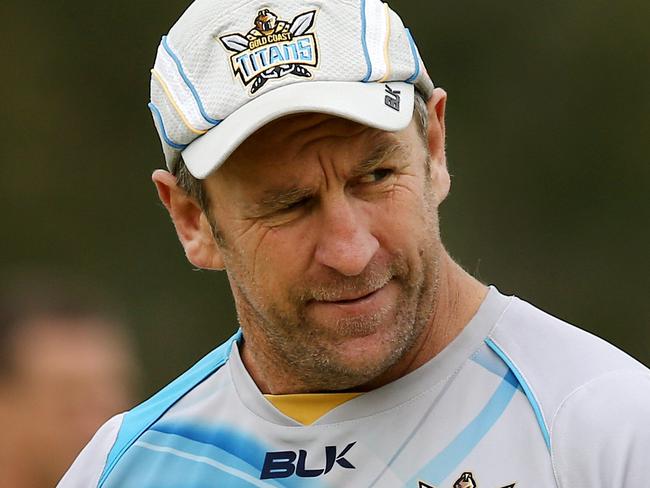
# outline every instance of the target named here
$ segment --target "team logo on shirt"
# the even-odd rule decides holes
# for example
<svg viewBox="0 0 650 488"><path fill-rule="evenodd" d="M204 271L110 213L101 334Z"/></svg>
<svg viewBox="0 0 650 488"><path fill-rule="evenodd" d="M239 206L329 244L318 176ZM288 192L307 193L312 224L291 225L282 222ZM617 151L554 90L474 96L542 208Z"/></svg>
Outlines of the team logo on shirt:
<svg viewBox="0 0 650 488"><path fill-rule="evenodd" d="M253 28L246 34L235 33L219 37L226 50L233 52L230 58L230 62L234 75L239 77L245 86L251 84L250 95L254 94L270 80L282 78L288 75L309 78L313 76L308 67L317 67L319 62L318 48L315 34L308 32L314 24L316 11L312 10L298 15L290 22L279 20L277 15L268 9L259 10Z"/></svg>
<svg viewBox="0 0 650 488"><path fill-rule="evenodd" d="M454 482L453 488L479 488L479 486L474 479L472 472L465 472ZM423 481L419 481L418 488L437 488L433 485L430 485ZM513 483L499 488L515 488L516 483Z"/></svg>

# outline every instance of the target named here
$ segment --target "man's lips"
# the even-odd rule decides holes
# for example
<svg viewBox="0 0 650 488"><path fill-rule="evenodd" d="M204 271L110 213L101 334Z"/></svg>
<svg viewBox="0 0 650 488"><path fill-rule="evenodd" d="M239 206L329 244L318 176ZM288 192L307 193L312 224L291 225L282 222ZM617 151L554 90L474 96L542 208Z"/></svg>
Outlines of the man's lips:
<svg viewBox="0 0 650 488"><path fill-rule="evenodd" d="M347 290L326 292L315 296L308 302L312 303L333 304L344 304L346 303L360 301L370 297L383 289L394 279L390 276L385 278L379 283L369 284L370 286L357 289L351 287Z"/></svg>
<svg viewBox="0 0 650 488"><path fill-rule="evenodd" d="M382 286L372 291L350 292L334 297L330 297L326 300L314 300L309 303L309 307L313 313L319 315L323 318L327 317L333 319L359 315L373 314L382 309L392 308L397 292L392 279Z"/></svg>
<svg viewBox="0 0 650 488"><path fill-rule="evenodd" d="M383 287L371 291L363 293L357 293L345 295L335 299L324 300L318 302L325 303L343 304L357 301L362 300L369 297L375 293Z"/></svg>

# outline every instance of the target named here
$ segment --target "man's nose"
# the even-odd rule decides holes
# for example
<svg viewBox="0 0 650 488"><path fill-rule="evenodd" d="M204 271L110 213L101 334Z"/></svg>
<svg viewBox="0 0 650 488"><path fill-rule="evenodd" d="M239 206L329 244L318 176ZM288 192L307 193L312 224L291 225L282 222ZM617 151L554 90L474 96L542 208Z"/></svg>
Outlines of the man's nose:
<svg viewBox="0 0 650 488"><path fill-rule="evenodd" d="M366 267L379 248L379 243L369 228L368 217L364 215L360 209L353 206L346 196L335 202L323 205L322 212L321 228L319 230L319 238L315 254L317 262L347 276L355 276L360 274Z"/></svg>

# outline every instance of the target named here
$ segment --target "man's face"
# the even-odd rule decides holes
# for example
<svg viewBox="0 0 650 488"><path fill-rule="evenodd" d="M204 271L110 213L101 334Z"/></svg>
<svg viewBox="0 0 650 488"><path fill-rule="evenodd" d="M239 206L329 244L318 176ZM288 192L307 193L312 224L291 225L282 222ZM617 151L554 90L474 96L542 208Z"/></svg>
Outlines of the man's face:
<svg viewBox="0 0 650 488"><path fill-rule="evenodd" d="M429 155L413 123L401 133L390 134L335 117L313 114L286 117L266 126L248 139L205 184L211 201L211 217L244 332L253 354L264 354L300 380L306 390L331 390L355 387L373 380L394 365L412 348L430 320L436 294L439 256L442 248L439 240L436 193L427 168Z"/></svg>

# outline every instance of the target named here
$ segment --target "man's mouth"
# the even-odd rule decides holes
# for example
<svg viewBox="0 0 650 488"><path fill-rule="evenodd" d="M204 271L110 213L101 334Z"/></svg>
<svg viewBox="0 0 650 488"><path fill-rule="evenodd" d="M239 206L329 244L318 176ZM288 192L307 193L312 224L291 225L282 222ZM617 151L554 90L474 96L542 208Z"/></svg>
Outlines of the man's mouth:
<svg viewBox="0 0 650 488"><path fill-rule="evenodd" d="M368 283L368 286L356 288L350 287L348 289L324 293L320 296L316 296L312 299L312 303L333 304L347 304L359 302L369 299L387 286L395 278L392 276L385 276L380 282Z"/></svg>
<svg viewBox="0 0 650 488"><path fill-rule="evenodd" d="M307 304L305 312L311 321L323 330L329 330L338 338L366 337L374 334L378 331L390 326L393 321L392 317L395 312L399 298L400 288L396 280L391 279L378 288L372 289L366 288L360 291L348 290L327 296L319 297L321 300L312 300Z"/></svg>
<svg viewBox="0 0 650 488"><path fill-rule="evenodd" d="M392 278L377 288L361 290L350 290L311 301L309 305L310 309L316 313L335 319L352 316L372 314L376 313L382 309L392 308L397 293L397 289Z"/></svg>
<svg viewBox="0 0 650 488"><path fill-rule="evenodd" d="M369 298L383 288L383 286L381 287L369 292L349 294L336 299L330 300L324 300L323 303L343 304L359 302Z"/></svg>

